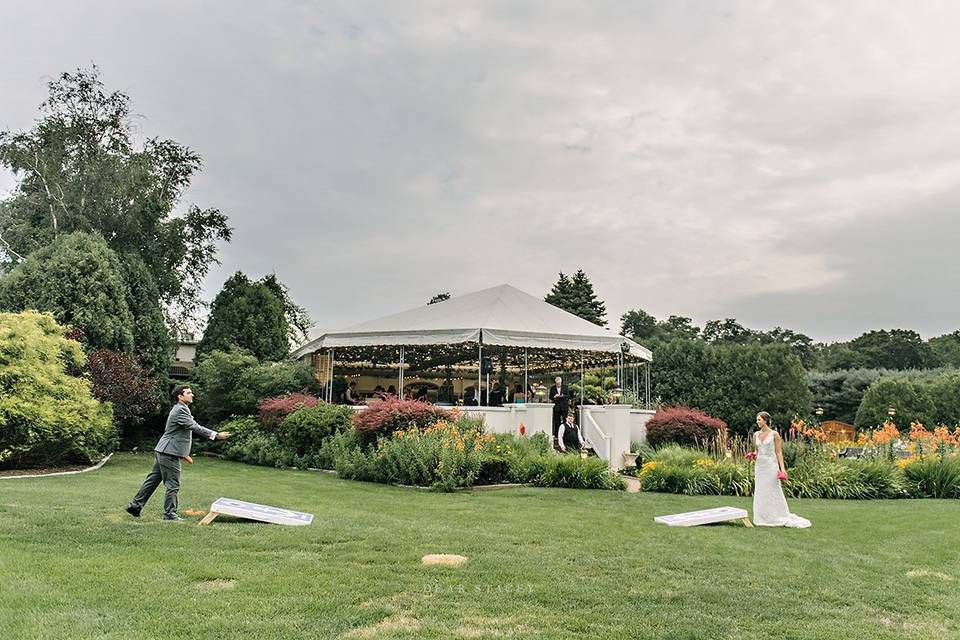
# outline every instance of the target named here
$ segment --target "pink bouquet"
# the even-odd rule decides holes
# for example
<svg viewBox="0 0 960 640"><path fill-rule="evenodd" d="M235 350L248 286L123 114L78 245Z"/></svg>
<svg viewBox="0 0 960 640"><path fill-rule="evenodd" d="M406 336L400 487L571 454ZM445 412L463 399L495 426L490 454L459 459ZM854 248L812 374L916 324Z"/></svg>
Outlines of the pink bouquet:
<svg viewBox="0 0 960 640"><path fill-rule="evenodd" d="M787 473L783 471L779 471L778 470L777 475L778 480L784 481L788 479Z"/></svg>
<svg viewBox="0 0 960 640"><path fill-rule="evenodd" d="M757 454L755 451L751 451L746 453L744 457L748 460L752 460L750 461L756 460L757 456Z"/></svg>

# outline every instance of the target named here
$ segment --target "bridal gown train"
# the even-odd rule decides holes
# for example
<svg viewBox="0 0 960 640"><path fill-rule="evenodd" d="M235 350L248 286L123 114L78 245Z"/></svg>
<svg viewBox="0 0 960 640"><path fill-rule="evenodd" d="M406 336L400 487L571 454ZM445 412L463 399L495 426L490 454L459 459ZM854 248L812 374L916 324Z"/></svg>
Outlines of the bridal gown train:
<svg viewBox="0 0 960 640"><path fill-rule="evenodd" d="M753 523L759 526L781 526L795 528L806 528L811 526L811 521L790 513L777 474L779 469L774 442L774 432L768 433L765 440L761 441L759 431L753 435L757 451L753 508Z"/></svg>

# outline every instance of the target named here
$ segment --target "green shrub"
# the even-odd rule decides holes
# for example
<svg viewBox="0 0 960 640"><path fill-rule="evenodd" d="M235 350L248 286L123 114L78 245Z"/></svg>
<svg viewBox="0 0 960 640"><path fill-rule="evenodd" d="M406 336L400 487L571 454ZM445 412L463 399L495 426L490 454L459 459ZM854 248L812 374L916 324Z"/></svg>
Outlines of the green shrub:
<svg viewBox="0 0 960 640"><path fill-rule="evenodd" d="M353 413L350 407L324 404L300 409L285 417L277 430L278 437L285 447L291 450L297 455L310 455L319 452L326 440L339 433L352 428L351 417Z"/></svg>
<svg viewBox="0 0 960 640"><path fill-rule="evenodd" d="M753 480L752 471L748 465L735 462L731 460L722 460L703 467L708 482L706 494L715 495L752 496L753 486Z"/></svg>
<svg viewBox="0 0 960 640"><path fill-rule="evenodd" d="M626 485L618 475L611 473L606 462L596 457L582 458L578 455L561 455L559 456L547 456L544 461L542 475L534 481L538 486L562 488L624 490Z"/></svg>
<svg viewBox="0 0 960 640"><path fill-rule="evenodd" d="M929 382L928 391L934 406L933 420L932 424L956 425L960 423L960 373L952 371L940 375Z"/></svg>
<svg viewBox="0 0 960 640"><path fill-rule="evenodd" d="M703 470L695 466L651 461L643 465L640 469L637 476L640 481L642 491L648 491L694 495L705 494L709 481Z"/></svg>
<svg viewBox="0 0 960 640"><path fill-rule="evenodd" d="M638 454L636 463L639 468L643 463L652 459L655 454L655 450L647 444L642 444L636 441L631 441L631 447L630 451Z"/></svg>
<svg viewBox="0 0 960 640"><path fill-rule="evenodd" d="M701 341L680 339L663 342L655 341L645 344L657 355L651 365L652 395L662 399L663 404L693 406L724 421L734 433L747 434L755 427L755 415L761 410L770 411L775 424L787 424L794 414L806 415L811 406L811 397L802 363L786 344L709 344Z"/></svg>
<svg viewBox="0 0 960 640"><path fill-rule="evenodd" d="M918 497L941 498L960 498L960 458L945 458L941 460L932 458L907 465L903 470L912 493Z"/></svg>
<svg viewBox="0 0 960 640"><path fill-rule="evenodd" d="M128 293L118 257L99 234L76 232L59 236L51 243L38 249L0 278L0 309L7 311L20 311L32 309L51 312L58 322L81 329L83 344L92 349L103 348L129 353L134 345L133 319L126 301Z"/></svg>
<svg viewBox="0 0 960 640"><path fill-rule="evenodd" d="M231 459L246 463L264 466L285 467L296 466L295 455L283 447L275 435L258 430L234 445L228 450L227 457Z"/></svg>
<svg viewBox="0 0 960 640"><path fill-rule="evenodd" d="M896 414L893 418L894 423L903 431L909 428L910 424L915 421L931 425L935 409L927 384L920 380L902 377L883 377L871 384L864 396L856 415L854 424L859 429L872 428L882 424L889 418L888 409L893 406L896 410Z"/></svg>
<svg viewBox="0 0 960 640"><path fill-rule="evenodd" d="M853 423L863 397L870 385L882 376L891 374L888 370L859 368L830 371L811 371L807 373L807 382L813 398L813 405L824 409L823 420L837 420L848 423Z"/></svg>
<svg viewBox="0 0 960 640"><path fill-rule="evenodd" d="M383 483L389 482L384 473L377 457L359 446L344 448L335 459L335 469L339 477L344 479Z"/></svg>
<svg viewBox="0 0 960 640"><path fill-rule="evenodd" d="M113 427L111 406L94 399L88 380L69 375L69 371L79 371L85 360L83 350L78 342L66 338L66 328L58 324L51 314L30 311L16 314L0 313L0 468L20 468L77 463L85 464L98 460L116 445L116 433Z"/></svg>
<svg viewBox="0 0 960 640"><path fill-rule="evenodd" d="M820 451L819 447L805 440L801 439L788 440L784 439L781 446L784 459L784 463L788 469L797 466L801 461L810 456L820 456Z"/></svg>
<svg viewBox="0 0 960 640"><path fill-rule="evenodd" d="M319 389L308 365L295 361L259 363L253 356L237 350L228 352L214 351L200 359L191 376L191 384L195 385L195 413L201 423L217 424L233 416L256 414L258 404L262 399L296 393L317 393Z"/></svg>
<svg viewBox="0 0 960 640"><path fill-rule="evenodd" d="M196 446L206 444L201 441L197 441L195 448L200 450L207 449L215 450L219 447L225 458L251 464L280 467L289 466L293 456L288 452L284 452L282 447L275 435L262 431L255 418L251 416L235 417L219 425L219 430L231 432L231 437L221 443L214 442L206 447L200 447Z"/></svg>
<svg viewBox="0 0 960 640"><path fill-rule="evenodd" d="M329 438L325 439L319 449L314 454L310 465L314 468L320 469L333 470L337 468L337 460L348 452L359 447L360 443L353 429L346 429Z"/></svg>
<svg viewBox="0 0 960 640"><path fill-rule="evenodd" d="M219 448L226 455L229 450L251 436L260 431L260 426L257 421L253 416L240 416L231 419L220 424L218 430L230 432L230 438L224 441L206 441L203 439L194 439L194 449L201 445L209 443L209 448Z"/></svg>
<svg viewBox="0 0 960 640"><path fill-rule="evenodd" d="M515 436L511 434L496 434L493 441L486 444L483 450L480 469L476 481L477 485L507 483L531 483L543 473L544 464L542 458L550 454L550 445L546 434L538 433L528 438Z"/></svg>

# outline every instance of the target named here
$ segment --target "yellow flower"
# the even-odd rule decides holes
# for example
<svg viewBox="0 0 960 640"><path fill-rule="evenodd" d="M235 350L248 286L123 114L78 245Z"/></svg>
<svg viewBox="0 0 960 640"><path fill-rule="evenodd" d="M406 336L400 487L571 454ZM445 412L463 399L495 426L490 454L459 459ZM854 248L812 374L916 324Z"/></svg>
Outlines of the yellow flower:
<svg viewBox="0 0 960 640"><path fill-rule="evenodd" d="M695 466L702 467L708 467L713 465L714 463L712 459L702 458L694 461Z"/></svg>
<svg viewBox="0 0 960 640"><path fill-rule="evenodd" d="M899 468L903 469L912 464L918 461L918 457L912 455L911 456L899 460L895 463Z"/></svg>
<svg viewBox="0 0 960 640"><path fill-rule="evenodd" d="M659 464L655 461L649 461L651 462L644 463L641 468L639 475L643 475L652 471L656 469Z"/></svg>

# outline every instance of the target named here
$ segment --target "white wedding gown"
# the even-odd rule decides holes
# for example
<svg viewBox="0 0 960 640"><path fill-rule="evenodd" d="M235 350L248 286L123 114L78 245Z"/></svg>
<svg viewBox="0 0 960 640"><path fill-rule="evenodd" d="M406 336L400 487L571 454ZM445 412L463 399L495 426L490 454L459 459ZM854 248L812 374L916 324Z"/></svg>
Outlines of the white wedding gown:
<svg viewBox="0 0 960 640"><path fill-rule="evenodd" d="M753 523L759 526L781 526L795 528L807 528L812 525L809 520L790 513L777 474L779 469L774 442L774 432L769 432L763 442L760 438L760 432L755 432L754 437L757 452L753 508Z"/></svg>

